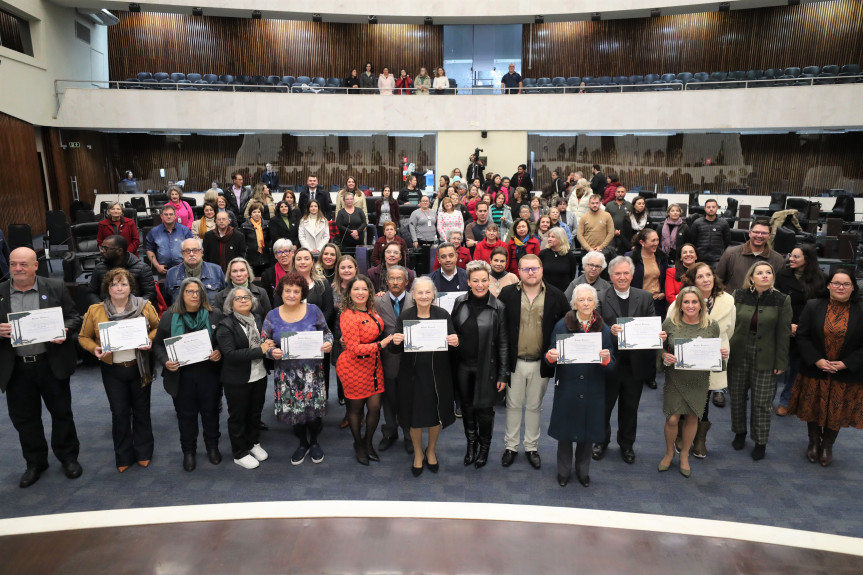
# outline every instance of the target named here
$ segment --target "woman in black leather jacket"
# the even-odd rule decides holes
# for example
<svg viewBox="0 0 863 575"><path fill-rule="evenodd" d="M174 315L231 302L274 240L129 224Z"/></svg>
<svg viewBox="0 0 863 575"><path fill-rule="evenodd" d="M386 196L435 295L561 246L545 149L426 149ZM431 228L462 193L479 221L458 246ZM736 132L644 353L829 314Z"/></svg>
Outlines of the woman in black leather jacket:
<svg viewBox="0 0 863 575"><path fill-rule="evenodd" d="M505 308L488 290L491 271L489 264L484 261L471 261L466 268L470 291L456 299L453 308L452 319L461 344L457 349L456 382L462 402L463 423L467 440L467 451L463 461L466 466L473 463L477 469L487 464L494 424L494 406L508 383L510 376L507 365L508 351L508 341Z"/></svg>

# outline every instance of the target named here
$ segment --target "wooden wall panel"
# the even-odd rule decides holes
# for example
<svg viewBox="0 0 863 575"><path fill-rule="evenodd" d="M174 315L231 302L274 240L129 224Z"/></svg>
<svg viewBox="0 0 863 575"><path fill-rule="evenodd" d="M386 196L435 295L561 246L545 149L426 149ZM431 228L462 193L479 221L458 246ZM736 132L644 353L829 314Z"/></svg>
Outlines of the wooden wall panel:
<svg viewBox="0 0 863 575"><path fill-rule="evenodd" d="M834 0L815 3L747 10L676 15L640 19L554 23L523 26L522 75L528 77L626 75L656 73L704 72L831 65L863 63L863 3L858 0Z"/></svg>
<svg viewBox="0 0 863 575"><path fill-rule="evenodd" d="M4 11L0 10L0 46L19 52L24 53L24 48L20 32L18 19L14 16Z"/></svg>
<svg viewBox="0 0 863 575"><path fill-rule="evenodd" d="M371 25L320 23L264 19L260 20L154 13L132 13L116 12L121 24L108 28L110 79L117 80L134 77L139 71L263 75L301 75L345 78L354 67L361 73L365 62L372 62L377 72L387 65L391 70L404 67L414 76L422 66L430 68L443 63L443 27L436 26L379 24Z"/></svg>
<svg viewBox="0 0 863 575"><path fill-rule="evenodd" d="M77 177L79 200L93 204L95 197L94 189L100 194L117 193L117 184L123 177L116 175L109 150L109 135L94 131L80 130L62 130L59 135L67 146L65 150L60 147L60 139L51 142L52 148L51 153L56 155L63 165L60 171L65 171L65 180L61 187L70 203L72 198L71 177ZM80 147L68 147L69 142L79 142ZM66 214L70 216L65 198L61 203L66 206Z"/></svg>
<svg viewBox="0 0 863 575"><path fill-rule="evenodd" d="M31 124L0 112L0 171L4 179L3 189L0 193L0 227L7 233L9 224L30 224L33 234L40 234L44 232L46 206L40 172L34 128Z"/></svg>
<svg viewBox="0 0 863 575"><path fill-rule="evenodd" d="M528 135L528 149L535 154L535 182L540 188L550 183L552 170L566 177L571 171L581 171L589 180L590 166L598 163L606 175L616 173L627 188L637 186L651 190L657 185L662 193L664 186L672 186L677 193L709 190L714 193L727 193L734 188L747 188L750 195L765 195L785 189L793 195L815 195L826 189L859 187L863 181L863 163L859 162L863 146L863 133L854 132L845 134L804 135L792 134L737 135L733 134L679 134L672 136L556 136Z"/></svg>

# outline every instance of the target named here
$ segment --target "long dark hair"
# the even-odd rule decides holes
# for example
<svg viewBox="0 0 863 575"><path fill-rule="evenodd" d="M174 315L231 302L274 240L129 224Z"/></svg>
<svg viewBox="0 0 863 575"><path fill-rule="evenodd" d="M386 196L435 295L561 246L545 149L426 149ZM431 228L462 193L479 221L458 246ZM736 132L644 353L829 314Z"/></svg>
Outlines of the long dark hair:
<svg viewBox="0 0 863 575"><path fill-rule="evenodd" d="M675 281L682 282L683 277L687 270L683 265L680 255L684 247L688 246L693 248L696 252L696 263L697 261L697 250L693 244L689 243L684 243L681 247L677 255L677 261L675 265L675 272L674 277Z"/></svg>
<svg viewBox="0 0 863 575"><path fill-rule="evenodd" d="M803 254L805 262L802 275L799 281L803 285L807 298L811 299L818 297L823 294L826 287L826 280L825 275L819 267L817 252L814 246L810 244L800 244L794 247L800 250ZM851 296L856 298L856 281L855 284L855 292ZM854 274L849 276L854 280Z"/></svg>
<svg viewBox="0 0 863 575"><path fill-rule="evenodd" d="M635 217L639 222L647 217L646 198L640 195L635 197L631 203L633 207L630 215ZM639 199L644 201L644 210L640 214L636 214L635 209L635 204Z"/></svg>
<svg viewBox="0 0 863 575"><path fill-rule="evenodd" d="M854 271L852 269L845 267L838 267L829 274L829 280L831 283L837 274L843 274L848 276L852 284L852 292L849 299L850 302L855 303L859 301L859 286L856 279Z"/></svg>

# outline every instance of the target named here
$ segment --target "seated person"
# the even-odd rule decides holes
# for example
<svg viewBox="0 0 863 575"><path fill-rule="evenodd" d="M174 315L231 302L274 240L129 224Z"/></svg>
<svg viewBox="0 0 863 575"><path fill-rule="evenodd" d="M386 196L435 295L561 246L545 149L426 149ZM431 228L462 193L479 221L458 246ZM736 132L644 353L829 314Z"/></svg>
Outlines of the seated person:
<svg viewBox="0 0 863 575"><path fill-rule="evenodd" d="M387 244L394 242L399 243L405 256L405 267L409 267L409 252L407 244L404 239L397 235L397 224L393 221L386 221L383 226L383 235L377 239L374 245L371 257L371 262L372 266L377 266L381 264L384 250Z"/></svg>
<svg viewBox="0 0 863 575"><path fill-rule="evenodd" d="M172 206L166 205L161 208L161 223L150 230L146 237L145 248L149 260L155 272L164 277L169 269L181 263L183 259L181 252L183 242L192 237L191 231L185 226L176 223L176 215L175 210Z"/></svg>
<svg viewBox="0 0 863 575"><path fill-rule="evenodd" d="M137 256L128 252L128 246L126 238L120 235L112 235L105 237L100 247L101 258L96 264L89 281L88 288L88 300L91 305L103 301L101 292L103 279L110 270L117 268L123 268L129 271L134 278L136 287L135 295L150 301L156 309L157 301L154 279L151 268Z"/></svg>
<svg viewBox="0 0 863 575"><path fill-rule="evenodd" d="M202 256L203 250L201 240L190 238L182 243L182 252L183 262L169 269L165 279L165 288L164 299L169 306L180 297L179 290L181 283L188 277L197 277L203 284L209 301L212 306L218 293L226 287L224 272L220 269L218 265L203 261Z"/></svg>
<svg viewBox="0 0 863 575"><path fill-rule="evenodd" d="M381 264L368 269L367 275L372 282L376 292L379 293L386 290L386 281L388 268L395 265L399 265L404 267L405 253L400 244L392 242L386 245L384 252L384 258ZM408 270L408 284L406 289L409 290L416 275L413 270Z"/></svg>

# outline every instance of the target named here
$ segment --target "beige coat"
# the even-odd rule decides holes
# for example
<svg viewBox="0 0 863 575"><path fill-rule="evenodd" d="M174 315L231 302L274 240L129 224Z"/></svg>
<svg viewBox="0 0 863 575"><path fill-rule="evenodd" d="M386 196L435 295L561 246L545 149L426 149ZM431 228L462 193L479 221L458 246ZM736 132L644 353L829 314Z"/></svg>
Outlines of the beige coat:
<svg viewBox="0 0 863 575"><path fill-rule="evenodd" d="M93 354L96 348L101 346L98 324L109 320L105 309L103 303L97 303L90 306L83 319L83 323L78 337L78 341L82 348ZM154 308L150 302L147 302L143 309L142 315L146 318L148 326L148 336L151 342L155 337L159 322L159 318ZM107 364L112 364L112 353L106 353L100 360Z"/></svg>

